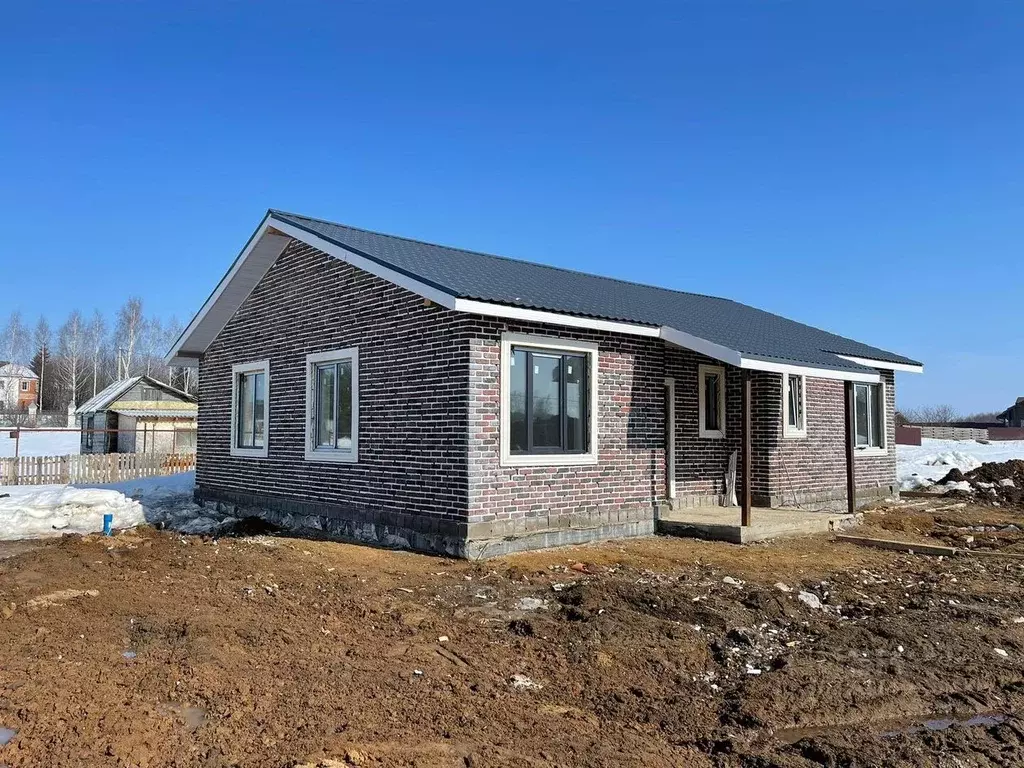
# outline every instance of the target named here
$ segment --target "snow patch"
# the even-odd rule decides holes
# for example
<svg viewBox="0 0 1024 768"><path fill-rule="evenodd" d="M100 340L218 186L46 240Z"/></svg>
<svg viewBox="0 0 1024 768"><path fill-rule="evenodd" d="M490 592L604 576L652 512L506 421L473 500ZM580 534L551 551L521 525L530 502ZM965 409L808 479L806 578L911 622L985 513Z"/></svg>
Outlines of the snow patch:
<svg viewBox="0 0 1024 768"><path fill-rule="evenodd" d="M19 456L52 456L75 455L80 454L81 434L77 429L61 431L37 431L30 429L21 429L18 450ZM0 457L13 457L15 453L15 441L9 437L14 428L8 427L0 427Z"/></svg>
<svg viewBox="0 0 1024 768"><path fill-rule="evenodd" d="M144 508L138 501L127 499L122 493L113 490L85 489L68 486L17 486L0 488L0 492L9 494L8 498L0 498L0 539L7 540L53 536L65 533L88 533L102 531L104 514L113 514L113 528L129 528L145 523Z"/></svg>
<svg viewBox="0 0 1024 768"><path fill-rule="evenodd" d="M211 533L235 521L230 518L210 516L192 499L195 479L194 472L139 479L104 485L0 486L0 541L61 535L65 533L94 533L102 531L104 514L112 514L114 529L130 528L147 523L159 523L187 533Z"/></svg>
<svg viewBox="0 0 1024 768"><path fill-rule="evenodd" d="M1024 440L1010 441L995 441L985 444L974 441L945 440L924 438L921 446L897 445L897 478L902 490L914 490L931 485L940 480L954 467L966 472L984 463L1003 462L1015 459L1024 459Z"/></svg>

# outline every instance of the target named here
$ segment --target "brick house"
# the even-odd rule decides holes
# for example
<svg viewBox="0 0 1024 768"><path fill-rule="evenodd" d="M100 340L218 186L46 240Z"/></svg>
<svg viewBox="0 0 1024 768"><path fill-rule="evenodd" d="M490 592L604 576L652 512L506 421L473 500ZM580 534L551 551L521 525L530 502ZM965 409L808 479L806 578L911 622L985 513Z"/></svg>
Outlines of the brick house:
<svg viewBox="0 0 1024 768"><path fill-rule="evenodd" d="M916 361L727 300L661 289L370 232L271 210L166 358L171 365L198 365L200 373L196 500L232 505L288 524L346 539L473 557L602 538L649 534L664 507L729 504L726 486L732 458L741 505L779 506L845 498L852 477L856 502L895 492L894 371L922 371Z"/></svg>
<svg viewBox="0 0 1024 768"><path fill-rule="evenodd" d="M0 408L12 410L27 410L30 405L36 403L38 395L39 376L27 366L11 362L0 361Z"/></svg>

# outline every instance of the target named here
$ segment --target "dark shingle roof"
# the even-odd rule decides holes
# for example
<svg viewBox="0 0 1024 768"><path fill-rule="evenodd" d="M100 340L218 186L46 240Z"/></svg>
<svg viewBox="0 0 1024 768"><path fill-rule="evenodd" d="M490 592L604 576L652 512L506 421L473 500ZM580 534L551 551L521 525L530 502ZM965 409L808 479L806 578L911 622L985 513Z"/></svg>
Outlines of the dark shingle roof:
<svg viewBox="0 0 1024 768"><path fill-rule="evenodd" d="M458 298L655 326L667 326L754 357L860 371L863 367L835 356L841 354L895 363L918 365L914 360L727 299L660 288L559 268L381 234L285 212L271 211L273 216Z"/></svg>

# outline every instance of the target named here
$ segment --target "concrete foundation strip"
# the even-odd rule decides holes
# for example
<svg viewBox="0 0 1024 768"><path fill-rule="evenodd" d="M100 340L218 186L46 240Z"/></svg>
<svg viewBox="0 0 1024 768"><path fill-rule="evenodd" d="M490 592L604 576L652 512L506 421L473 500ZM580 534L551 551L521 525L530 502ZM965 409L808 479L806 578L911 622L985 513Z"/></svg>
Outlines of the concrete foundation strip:
<svg viewBox="0 0 1024 768"><path fill-rule="evenodd" d="M861 546L918 554L950 557L961 556L990 556L1024 560L1024 554L982 550L973 550L948 546L911 542L839 534L835 536L836 541L854 544Z"/></svg>

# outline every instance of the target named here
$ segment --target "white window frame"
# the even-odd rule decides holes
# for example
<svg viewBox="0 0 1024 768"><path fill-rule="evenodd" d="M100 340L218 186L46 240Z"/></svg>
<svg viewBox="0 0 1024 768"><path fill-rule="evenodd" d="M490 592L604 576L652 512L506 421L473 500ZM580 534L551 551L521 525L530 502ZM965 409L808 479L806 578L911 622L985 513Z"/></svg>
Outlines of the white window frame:
<svg viewBox="0 0 1024 768"><path fill-rule="evenodd" d="M807 378L805 374L782 373L782 405L783 437L788 438L806 438L808 414L807 409ZM802 427L798 428L790 425L788 418L788 410L790 391L790 378L794 376L800 378L802 399L801 407L803 418Z"/></svg>
<svg viewBox="0 0 1024 768"><path fill-rule="evenodd" d="M342 349L308 354L305 359L306 381L306 406L304 454L305 460L315 462L358 463L359 443L359 358L358 347ZM317 400L315 371L317 364L340 361L350 360L352 369L351 419L352 449L330 448L318 447L314 445L316 431L315 426L316 415L315 410Z"/></svg>
<svg viewBox="0 0 1024 768"><path fill-rule="evenodd" d="M271 380L270 375L270 360L259 361L232 365L230 444L230 455L236 457L264 458L268 457L269 443L269 413ZM263 446L259 448L244 448L238 446L238 390L240 375L246 373L263 373L265 377L264 407L263 420L265 432Z"/></svg>
<svg viewBox="0 0 1024 768"><path fill-rule="evenodd" d="M28 380L22 380L20 383L20 388L21 392L28 392L30 388Z"/></svg>
<svg viewBox="0 0 1024 768"><path fill-rule="evenodd" d="M702 364L698 366L698 425L699 437L705 439L724 439L726 422L726 398L725 394L726 386L725 367ZM707 429L705 415L706 396L704 383L706 375L716 373L720 376L720 385L718 395L718 408L720 429Z"/></svg>
<svg viewBox="0 0 1024 768"><path fill-rule="evenodd" d="M854 382L854 389L853 417L852 434L847 438L853 440L855 451L859 456L872 457L888 456L888 427L887 420L888 416L887 393L887 386L884 380L877 383L864 383L867 387L876 386L880 387L880 401L882 409L880 427L881 425L881 447L856 445L856 386L861 382Z"/></svg>
<svg viewBox="0 0 1024 768"><path fill-rule="evenodd" d="M599 412L598 389L599 357L598 344L560 338L508 333L503 333L501 339L500 362L500 384L499 388L500 404L499 437L501 466L551 466L596 465L599 460L598 430ZM572 454L511 454L510 410L511 352L513 346L538 348L586 355L588 362L588 402L590 414L588 452Z"/></svg>

